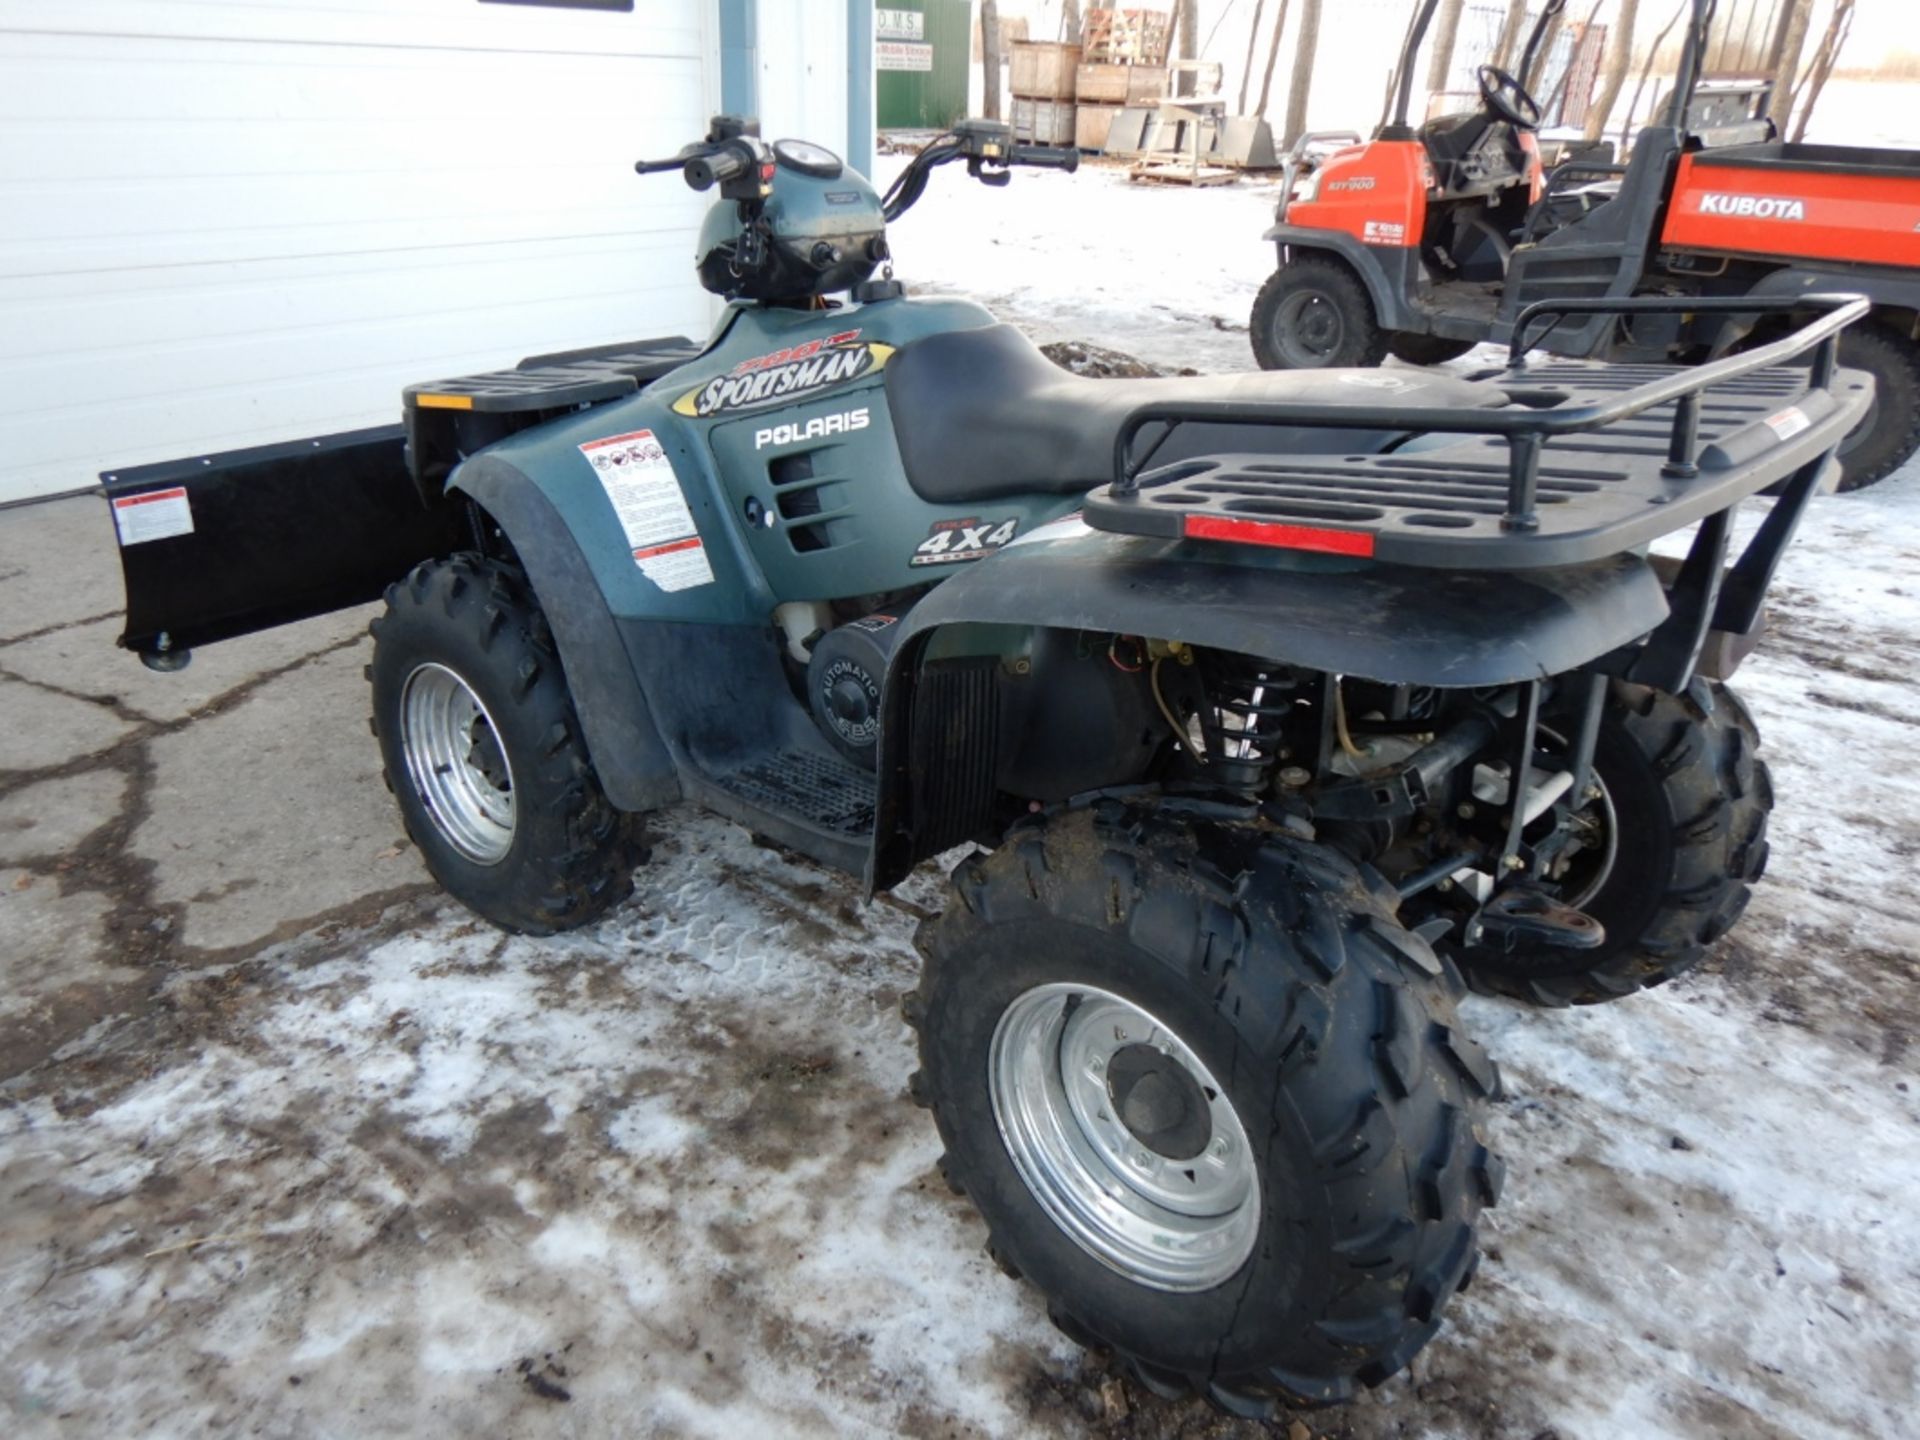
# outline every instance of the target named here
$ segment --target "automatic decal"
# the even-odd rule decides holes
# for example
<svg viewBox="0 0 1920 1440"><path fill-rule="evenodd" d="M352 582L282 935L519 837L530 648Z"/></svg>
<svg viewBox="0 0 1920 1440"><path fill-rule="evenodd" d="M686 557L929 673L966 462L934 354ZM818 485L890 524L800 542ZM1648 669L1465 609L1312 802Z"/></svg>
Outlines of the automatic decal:
<svg viewBox="0 0 1920 1440"><path fill-rule="evenodd" d="M821 340L811 341L740 362L729 374L715 377L675 402L673 409L680 414L700 418L794 398L855 380L882 367L893 352L893 347L878 343L859 344L860 330L852 330Z"/></svg>

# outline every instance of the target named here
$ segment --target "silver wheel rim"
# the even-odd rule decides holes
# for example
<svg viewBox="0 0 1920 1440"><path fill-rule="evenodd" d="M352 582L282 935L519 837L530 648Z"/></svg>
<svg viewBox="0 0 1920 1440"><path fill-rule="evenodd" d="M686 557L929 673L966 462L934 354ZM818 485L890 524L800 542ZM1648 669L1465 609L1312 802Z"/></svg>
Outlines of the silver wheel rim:
<svg viewBox="0 0 1920 1440"><path fill-rule="evenodd" d="M461 855L478 865L491 866L505 858L515 833L515 808L511 767L488 710L459 674L437 663L416 666L404 684L400 706L401 745L411 780L438 830Z"/></svg>
<svg viewBox="0 0 1920 1440"><path fill-rule="evenodd" d="M1131 1281L1162 1291L1195 1292L1218 1286L1239 1270L1255 1246L1260 1218L1260 1185L1247 1135L1222 1086L1179 1036L1150 1012L1110 992L1084 985L1048 984L1026 991L1008 1006L995 1029L988 1063L991 1101L1002 1139L1024 1183L1048 1216L1084 1250ZM1143 1140L1137 1123L1147 1114L1181 1116L1178 1131L1156 1130ZM1139 1077L1117 1102L1114 1076L1143 1074L1152 1075L1151 1095L1141 1096Z"/></svg>

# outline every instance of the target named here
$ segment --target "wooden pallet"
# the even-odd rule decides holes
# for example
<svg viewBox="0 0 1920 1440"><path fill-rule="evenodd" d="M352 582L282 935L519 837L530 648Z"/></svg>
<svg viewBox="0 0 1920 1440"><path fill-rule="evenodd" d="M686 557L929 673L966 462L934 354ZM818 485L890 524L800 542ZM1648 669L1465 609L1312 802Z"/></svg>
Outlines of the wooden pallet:
<svg viewBox="0 0 1920 1440"><path fill-rule="evenodd" d="M1197 171L1190 162L1139 162L1128 171L1128 180L1135 182L1202 187L1218 186L1235 183L1239 177L1238 171L1203 163Z"/></svg>
<svg viewBox="0 0 1920 1440"><path fill-rule="evenodd" d="M1128 8L1094 8L1087 12L1083 32L1082 61L1086 63L1164 65L1168 55L1170 32L1169 11Z"/></svg>

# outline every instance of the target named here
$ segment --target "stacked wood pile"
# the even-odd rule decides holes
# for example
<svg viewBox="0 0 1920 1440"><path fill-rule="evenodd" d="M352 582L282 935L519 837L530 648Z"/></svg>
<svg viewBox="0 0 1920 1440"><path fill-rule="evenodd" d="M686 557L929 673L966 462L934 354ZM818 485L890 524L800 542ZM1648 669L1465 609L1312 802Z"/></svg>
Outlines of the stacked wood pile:
<svg viewBox="0 0 1920 1440"><path fill-rule="evenodd" d="M1094 8L1087 11L1083 30L1080 60L1076 75L1076 108L1074 143L1084 150L1106 150L1113 119L1124 105L1149 103L1166 93L1168 52L1171 38L1171 17L1168 11L1130 8Z"/></svg>
<svg viewBox="0 0 1920 1440"><path fill-rule="evenodd" d="M1076 85L1082 46L1047 42L1022 42L1011 45L1010 86L1012 94L1012 123L1016 140L1038 144L1071 146L1075 143L1075 113Z"/></svg>

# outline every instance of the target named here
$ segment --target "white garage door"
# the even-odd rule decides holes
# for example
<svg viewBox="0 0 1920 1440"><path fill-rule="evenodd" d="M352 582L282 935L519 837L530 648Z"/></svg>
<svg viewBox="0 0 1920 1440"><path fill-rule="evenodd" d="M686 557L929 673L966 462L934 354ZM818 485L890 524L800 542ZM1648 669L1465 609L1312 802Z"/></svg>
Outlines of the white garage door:
<svg viewBox="0 0 1920 1440"><path fill-rule="evenodd" d="M0 502L88 487L103 469L396 420L402 384L511 363L524 354L668 333L703 334L714 312L692 274L692 239L705 204L671 175L637 178L630 165L698 137L719 96L712 0L617 0L596 9L477 0L0 0Z"/></svg>

